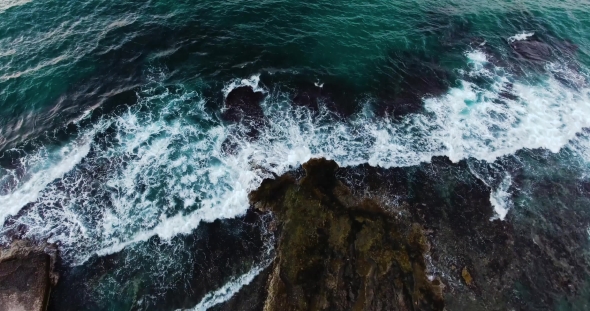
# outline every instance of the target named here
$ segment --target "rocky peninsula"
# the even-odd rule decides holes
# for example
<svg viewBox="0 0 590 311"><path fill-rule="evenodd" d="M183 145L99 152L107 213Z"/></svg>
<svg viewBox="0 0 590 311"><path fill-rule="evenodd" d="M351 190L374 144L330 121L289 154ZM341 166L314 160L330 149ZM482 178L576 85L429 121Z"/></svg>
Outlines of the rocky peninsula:
<svg viewBox="0 0 590 311"><path fill-rule="evenodd" d="M259 189L250 194L251 205L258 211L272 213L277 244L274 263L228 302L215 308L219 310L510 310L554 309L565 306L569 310L582 310L587 304L588 255L580 249L585 232L563 220L574 217L587 223L587 216L564 211L539 217L496 219L490 200L490 188L468 171L465 162L453 163L445 158L435 158L431 164L416 167L387 169L364 166L340 169L335 162L323 159L313 159L303 165L303 170L295 170L277 178L265 180ZM569 236L559 235L548 229L557 223L569 231ZM446 180L445 184L436 183L436 179Z"/></svg>

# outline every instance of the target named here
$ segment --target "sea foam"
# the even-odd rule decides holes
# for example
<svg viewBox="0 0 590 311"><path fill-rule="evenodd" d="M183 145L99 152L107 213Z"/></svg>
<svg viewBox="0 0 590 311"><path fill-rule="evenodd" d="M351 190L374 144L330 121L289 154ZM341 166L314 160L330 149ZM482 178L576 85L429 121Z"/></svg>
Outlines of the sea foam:
<svg viewBox="0 0 590 311"><path fill-rule="evenodd" d="M508 42L511 42L527 40L530 37L534 36L536 34L533 32L524 32L517 34L508 38Z"/></svg>
<svg viewBox="0 0 590 311"><path fill-rule="evenodd" d="M56 150L51 151L43 148L35 153L22 157L17 165L17 169L8 170L4 169L0 172L0 184L5 190L6 194L0 196L0 223L4 223L7 217L17 214L26 204L37 201L43 190L53 181L61 178L67 173L71 171L88 153L90 149L91 139L93 133L89 133L80 138Z"/></svg>
<svg viewBox="0 0 590 311"><path fill-rule="evenodd" d="M493 207L496 214L491 220L499 219L504 220L509 210L513 204L511 200L511 195L508 191L512 183L512 179L510 175L506 175L498 188L491 192L490 198L490 202Z"/></svg>
<svg viewBox="0 0 590 311"><path fill-rule="evenodd" d="M141 102L126 112L105 120L111 134L105 136L106 127L97 125L85 133L96 138L89 144L93 152L82 149L76 153L85 159L68 160L63 169L55 169L61 165L48 158L45 170L38 173L44 178L33 187L25 187L25 179L7 195L27 198L28 208L22 211L14 225L7 225L2 231L16 230L16 224L26 227L25 236L61 243L63 258L70 264L81 264L93 256L105 256L157 236L163 240L189 233L201 223L243 215L249 206L247 194L259 186L263 179L283 174L314 157L327 157L346 167L366 163L374 166L389 167L411 166L430 161L433 156L446 156L455 162L469 158L491 162L522 149L544 148L556 152L570 144L584 128L590 126L590 100L587 85L583 82L578 89L565 85L549 72L543 81L531 84L516 79L501 68L484 65L488 57L481 51L466 52L465 80L442 96L424 99L424 111L406 116L401 120L377 117L367 108L344 121L323 105L316 111L290 105L290 94L266 91L260 84L258 76L230 81L222 91L226 97L235 87L248 86L269 94L262 105L266 118L258 139L247 139L248 130L239 124L224 124L217 119L216 112L207 109L206 99L193 92L170 92L160 85L146 87L140 94ZM493 188L491 200L501 219L509 208L504 198L507 187ZM222 147L227 138L236 143L234 152L226 153ZM15 215L23 205L22 201L8 210ZM472 82L474 76L485 78L486 84Z"/></svg>
<svg viewBox="0 0 590 311"><path fill-rule="evenodd" d="M231 280L224 285L220 288L214 291L209 293L194 307L190 309L176 310L179 311L204 311L216 305L224 302L228 300L240 290L244 286L250 284L253 280L265 267L255 267L245 274Z"/></svg>
<svg viewBox="0 0 590 311"><path fill-rule="evenodd" d="M3 0L1 1L0 2L0 14L4 13L7 10L13 7L22 6L32 1L30 0Z"/></svg>

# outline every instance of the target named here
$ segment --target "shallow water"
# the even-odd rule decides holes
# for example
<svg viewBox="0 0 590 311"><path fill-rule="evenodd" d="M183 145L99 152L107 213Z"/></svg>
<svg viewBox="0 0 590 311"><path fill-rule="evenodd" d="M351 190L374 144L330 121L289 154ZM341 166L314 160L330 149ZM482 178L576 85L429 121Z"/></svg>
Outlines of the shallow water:
<svg viewBox="0 0 590 311"><path fill-rule="evenodd" d="M587 80L590 63L590 3L575 1L371 1L364 4L298 1L87 1L0 1L0 198L1 242L21 237L58 243L63 257L64 289L83 283L85 298L68 308L97 310L193 308L208 294L250 278L248 271L258 271L272 256L269 239L263 227L244 233L232 224L248 211L247 195L265 178L281 174L314 157L329 157L344 166L408 167L430 162L434 156L447 156L452 162L469 161L472 173L490 187L490 199L500 219L519 217L526 211L586 204L582 194L566 196L571 203L559 203L559 196L543 197L542 184L549 178L574 187L586 184L590 158L590 87ZM249 124L223 121L224 99L238 86L248 86L264 93L264 123L257 139L248 138ZM236 243L251 236L256 249L232 255L216 244L220 262L199 257L197 249L205 252L210 230ZM195 274L212 269L224 270L214 280L194 291ZM52 299L51 309L66 310L64 299ZM513 176L518 169L527 172L526 180ZM223 147L227 139L235 143L232 152ZM525 42L538 42L533 48Z"/></svg>

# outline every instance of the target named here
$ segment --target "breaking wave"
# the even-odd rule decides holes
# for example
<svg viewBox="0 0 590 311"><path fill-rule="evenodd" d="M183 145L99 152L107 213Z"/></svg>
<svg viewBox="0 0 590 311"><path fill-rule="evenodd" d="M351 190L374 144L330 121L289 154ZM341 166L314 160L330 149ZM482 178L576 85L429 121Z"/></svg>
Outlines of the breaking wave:
<svg viewBox="0 0 590 311"><path fill-rule="evenodd" d="M244 215L249 205L247 195L266 178L281 174L314 157L326 157L346 166L368 163L373 166L389 167L410 166L429 161L434 156L446 156L455 162L469 157L490 162L523 149L544 148L556 153L566 146L584 153L586 149L572 145L584 128L590 126L590 91L585 81L566 85L549 71L544 80L533 84L520 81L502 68L490 65L485 52L474 50L466 53L466 67L459 71L464 79L443 96L424 99L424 111L406 116L401 120L378 117L372 112L370 99L362 111L344 121L321 104L318 111L292 106L287 93L269 93L263 104L265 123L257 140L246 139L247 130L238 124L224 124L206 104L208 100L198 93L184 90L174 91L156 83L149 84L140 93L140 102L123 113L104 118L89 129L83 130L78 139L52 152L44 151L24 156L20 168L2 170L0 178L2 210L1 219L8 219L2 228L4 240L15 233L36 239L47 239L60 245L64 259L74 265L83 263L92 256L111 254L155 236L165 240L180 234L188 234L201 223ZM509 179L492 193L491 200L496 200L499 217L504 218L509 207L504 205ZM231 80L222 91L225 96L235 87L246 86L261 90L258 75L247 79ZM228 153L221 147L228 138L236 143L235 152Z"/></svg>
<svg viewBox="0 0 590 311"><path fill-rule="evenodd" d="M535 33L533 32L523 32L518 34L517 34L508 38L508 42L513 42L525 40L535 35Z"/></svg>
<svg viewBox="0 0 590 311"><path fill-rule="evenodd" d="M32 1L30 0L1 0L0 3L0 14L4 13L7 10L13 7L22 6Z"/></svg>

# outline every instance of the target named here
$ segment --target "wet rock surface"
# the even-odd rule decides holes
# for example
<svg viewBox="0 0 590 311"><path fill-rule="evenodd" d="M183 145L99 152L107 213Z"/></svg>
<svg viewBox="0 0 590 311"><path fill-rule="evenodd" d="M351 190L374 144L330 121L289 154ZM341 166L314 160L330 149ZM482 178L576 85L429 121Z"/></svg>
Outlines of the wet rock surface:
<svg viewBox="0 0 590 311"><path fill-rule="evenodd" d="M443 310L586 310L589 305L587 234L590 219L583 198L590 197L590 188L553 173L539 184L524 167L509 162L515 187L540 198L568 206L564 208L536 204L533 209L510 212L505 220L498 219L490 202L490 194L497 185L492 182L484 183L478 176L477 160L454 163L443 157L434 157L431 163L410 167L385 169L364 165L340 169L333 161L311 160L303 166L305 173L295 170L273 180L265 180L258 190L251 193L250 198L255 208L275 214L277 242L277 255L271 270L244 288L231 305L235 310ZM544 162L550 162L552 158L540 158Z"/></svg>
<svg viewBox="0 0 590 311"><path fill-rule="evenodd" d="M247 138L254 139L259 137L259 130L265 123L264 111L260 105L265 98L265 94L256 90L249 86L240 86L230 91L225 100L224 110L221 116L224 121L239 124L243 127L239 130L244 130ZM222 149L227 153L231 154L236 152L238 143L233 135L226 139L223 143Z"/></svg>
<svg viewBox="0 0 590 311"><path fill-rule="evenodd" d="M53 267L55 260L56 251L54 247L49 245L33 245L24 241L16 241L8 248L0 250L0 311L38 311L45 310L49 298L51 287L55 285L57 281L57 275L53 273Z"/></svg>
<svg viewBox="0 0 590 311"><path fill-rule="evenodd" d="M386 169L364 166L340 169L337 174L352 190L356 195L373 197L389 210L403 215L410 214L411 221L422 225L431 246L428 258L430 274L439 276L444 286L445 306L447 310L554 310L558 304L564 310L583 310L588 307L587 285L589 261L585 249L588 245L587 232L589 217L583 198L590 197L588 190L571 180L552 172L546 181L541 183L524 167L515 163L502 163L511 169L514 187L536 198L548 197L546 201L553 204L528 203L509 213L505 220L496 219L490 196L493 189L476 176L475 162L463 161L454 164L444 157L433 158L430 163L412 167ZM548 166L551 158L539 157ZM563 203L563 208L555 205Z"/></svg>
<svg viewBox="0 0 590 311"><path fill-rule="evenodd" d="M229 121L238 122L251 119L252 120L261 120L264 116L263 111L260 104L264 98L264 93L255 90L248 86L241 86L232 90L227 96L225 103L225 107L226 109L223 114L223 119Z"/></svg>
<svg viewBox="0 0 590 311"><path fill-rule="evenodd" d="M335 162L321 159L310 161L303 165L306 175L299 182L287 174L278 179L265 181L257 191L251 193L250 199L258 209L273 211L279 223L279 237L277 254L267 286L268 291L263 310L444 310L441 282L437 279L430 281L427 275L425 257L429 247L422 227L415 223L408 223L393 214L386 211L373 200L355 197L345 185L336 178L335 172L338 167Z"/></svg>

